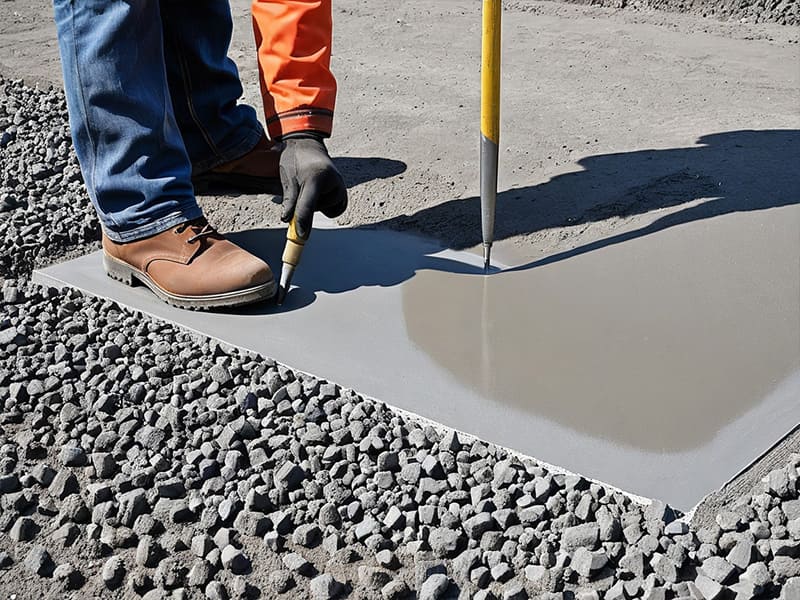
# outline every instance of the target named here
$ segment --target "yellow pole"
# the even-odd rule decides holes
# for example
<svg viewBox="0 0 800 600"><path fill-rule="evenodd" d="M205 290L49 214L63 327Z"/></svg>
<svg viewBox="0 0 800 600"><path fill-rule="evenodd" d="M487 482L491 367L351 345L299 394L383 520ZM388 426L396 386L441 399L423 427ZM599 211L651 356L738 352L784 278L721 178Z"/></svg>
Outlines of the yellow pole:
<svg viewBox="0 0 800 600"><path fill-rule="evenodd" d="M480 181L482 235L484 251L484 268L488 272L490 265L491 251L494 235L495 213L497 189L497 176L500 121L501 30L502 0L483 0L482 19L481 112Z"/></svg>

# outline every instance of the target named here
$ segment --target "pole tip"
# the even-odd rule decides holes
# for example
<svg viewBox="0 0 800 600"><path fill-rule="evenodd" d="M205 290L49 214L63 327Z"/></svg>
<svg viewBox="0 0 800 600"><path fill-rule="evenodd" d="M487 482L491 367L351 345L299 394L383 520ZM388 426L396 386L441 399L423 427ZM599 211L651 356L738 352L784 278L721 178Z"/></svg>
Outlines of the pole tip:
<svg viewBox="0 0 800 600"><path fill-rule="evenodd" d="M484 271L487 275L489 273L491 265L491 244L484 244L483 248L484 262Z"/></svg>

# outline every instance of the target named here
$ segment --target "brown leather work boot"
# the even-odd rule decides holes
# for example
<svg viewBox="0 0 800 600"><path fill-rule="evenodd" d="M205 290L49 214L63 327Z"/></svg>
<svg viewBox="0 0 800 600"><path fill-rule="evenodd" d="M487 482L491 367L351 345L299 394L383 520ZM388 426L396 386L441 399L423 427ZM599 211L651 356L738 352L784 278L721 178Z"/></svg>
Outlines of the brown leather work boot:
<svg viewBox="0 0 800 600"><path fill-rule="evenodd" d="M203 217L182 224L159 234L140 240L124 243L113 242L103 233L104 267L110 277L132 286L139 282L143 283L165 302L181 308L194 309L206 309L241 306L273 297L278 289L272 273L266 263L226 239L212 228Z"/></svg>
<svg viewBox="0 0 800 600"><path fill-rule="evenodd" d="M282 194L279 167L280 154L283 148L283 144L270 141L263 135L257 145L249 152L241 157L205 172L193 175L192 180L196 194L204 194L225 193L225 192Z"/></svg>

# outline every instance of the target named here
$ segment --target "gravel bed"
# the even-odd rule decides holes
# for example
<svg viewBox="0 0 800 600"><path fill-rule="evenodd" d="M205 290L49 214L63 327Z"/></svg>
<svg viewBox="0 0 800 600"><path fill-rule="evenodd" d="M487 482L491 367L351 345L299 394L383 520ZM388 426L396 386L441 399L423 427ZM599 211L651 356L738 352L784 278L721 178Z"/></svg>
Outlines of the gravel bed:
<svg viewBox="0 0 800 600"><path fill-rule="evenodd" d="M0 278L26 277L37 266L84 251L100 240L99 222L89 200L72 146L63 92L54 89L42 90L25 86L21 80L8 80L0 77L0 238L3 244L0 256Z"/></svg>
<svg viewBox="0 0 800 600"><path fill-rule="evenodd" d="M355 392L98 299L36 286L25 279L35 261L90 245L98 235L69 150L62 96L3 81L0 167L3 189L0 327L0 591L7 597L122 598L366 598L371 599L434 598L627 600L796 598L800 596L800 455L796 454L708 527L694 531L670 506L656 500L648 506L582 477L554 473L532 460L522 460L498 447L414 420ZM10 116L37 106L48 116L35 122ZM51 171L44 177L32 176L42 164ZM60 140L48 157L46 139Z"/></svg>

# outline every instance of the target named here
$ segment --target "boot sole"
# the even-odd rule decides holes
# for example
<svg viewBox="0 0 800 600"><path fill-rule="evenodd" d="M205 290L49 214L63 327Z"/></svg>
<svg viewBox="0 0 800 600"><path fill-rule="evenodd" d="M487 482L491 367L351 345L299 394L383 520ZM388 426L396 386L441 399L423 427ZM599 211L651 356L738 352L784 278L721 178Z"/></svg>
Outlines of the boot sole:
<svg viewBox="0 0 800 600"><path fill-rule="evenodd" d="M263 177L229 173L216 173L211 172L193 176L192 183L196 194L223 194L227 192L254 194L264 193L274 195L282 195L283 191L280 179L272 177Z"/></svg>
<svg viewBox="0 0 800 600"><path fill-rule="evenodd" d="M109 277L132 287L140 283L148 287L155 295L168 304L179 308L193 310L210 310L220 308L230 308L244 306L273 298L277 292L277 284L274 279L254 287L224 293L199 296L189 296L173 294L161 288L146 274L124 262L104 253L103 258L104 269Z"/></svg>

